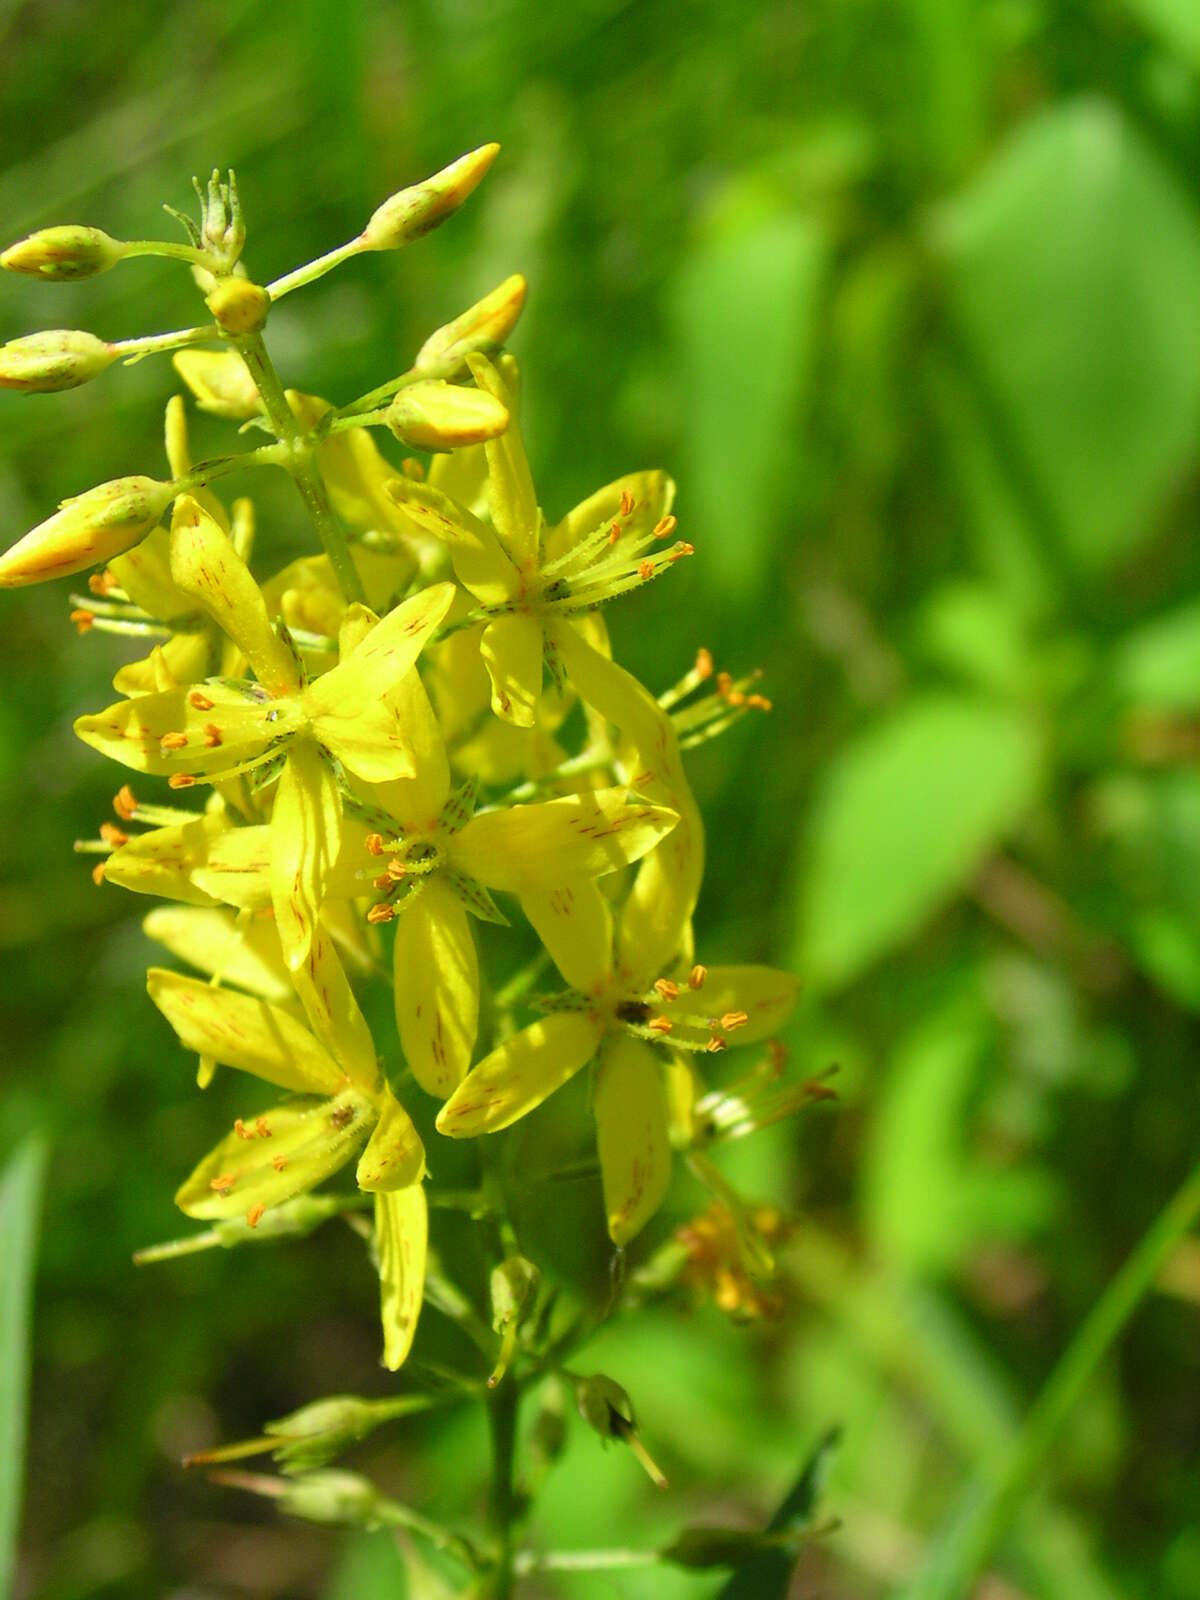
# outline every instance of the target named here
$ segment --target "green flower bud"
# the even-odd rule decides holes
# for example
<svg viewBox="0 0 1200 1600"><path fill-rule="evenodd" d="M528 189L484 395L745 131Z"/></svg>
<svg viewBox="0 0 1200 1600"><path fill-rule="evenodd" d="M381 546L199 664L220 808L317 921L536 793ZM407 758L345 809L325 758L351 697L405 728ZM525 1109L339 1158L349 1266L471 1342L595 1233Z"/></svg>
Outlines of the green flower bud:
<svg viewBox="0 0 1200 1600"><path fill-rule="evenodd" d="M0 255L0 265L8 270L40 276L53 281L71 281L95 275L108 270L120 261L126 252L125 246L98 229L79 225L65 225L40 230L12 245Z"/></svg>
<svg viewBox="0 0 1200 1600"><path fill-rule="evenodd" d="M539 1273L535 1264L519 1255L508 1258L492 1270L490 1278L490 1292L493 1314L493 1330L499 1333L520 1318L539 1279Z"/></svg>
<svg viewBox="0 0 1200 1600"><path fill-rule="evenodd" d="M260 331L266 322L271 303L270 296L266 290L244 278L232 276L219 280L206 297L206 303L219 327L227 334L236 336Z"/></svg>
<svg viewBox="0 0 1200 1600"><path fill-rule="evenodd" d="M343 1451L364 1438L386 1418L382 1407L377 1403L349 1395L326 1397L302 1407L288 1416L266 1424L265 1433L272 1437L274 1459L289 1473L300 1473L323 1467Z"/></svg>
<svg viewBox="0 0 1200 1600"><path fill-rule="evenodd" d="M500 145L491 143L470 152L424 181L397 192L375 210L361 236L363 249L384 250L397 248L431 231L458 209L483 178L499 151Z"/></svg>
<svg viewBox="0 0 1200 1600"><path fill-rule="evenodd" d="M116 359L117 353L110 345L86 332L74 330L50 330L12 340L0 347L0 386L29 393L58 391L76 387L99 375Z"/></svg>
<svg viewBox="0 0 1200 1600"><path fill-rule="evenodd" d="M135 546L151 531L175 494L174 485L138 476L109 481L81 495L64 501L59 511L32 530L0 557L0 587L15 587L68 575L108 561Z"/></svg>
<svg viewBox="0 0 1200 1600"><path fill-rule="evenodd" d="M409 447L429 451L443 451L484 442L502 434L508 426L509 412L501 401L482 390L453 385L440 380L425 380L400 389L388 409L386 422L397 438Z"/></svg>
<svg viewBox="0 0 1200 1600"><path fill-rule="evenodd" d="M280 1509L289 1515L320 1523L366 1527L375 1526L382 1498L375 1486L363 1476L339 1470L324 1470L287 1481L279 1498Z"/></svg>
<svg viewBox="0 0 1200 1600"><path fill-rule="evenodd" d="M515 273L461 315L437 330L425 342L414 361L414 369L424 374L448 379L461 374L469 354L493 352L506 342L520 316L526 297L527 287L525 277Z"/></svg>
<svg viewBox="0 0 1200 1600"><path fill-rule="evenodd" d="M618 1439L628 1444L657 1488L668 1488L667 1480L649 1454L637 1431L632 1401L622 1386L604 1375L597 1374L575 1379L577 1408L582 1419L605 1439Z"/></svg>

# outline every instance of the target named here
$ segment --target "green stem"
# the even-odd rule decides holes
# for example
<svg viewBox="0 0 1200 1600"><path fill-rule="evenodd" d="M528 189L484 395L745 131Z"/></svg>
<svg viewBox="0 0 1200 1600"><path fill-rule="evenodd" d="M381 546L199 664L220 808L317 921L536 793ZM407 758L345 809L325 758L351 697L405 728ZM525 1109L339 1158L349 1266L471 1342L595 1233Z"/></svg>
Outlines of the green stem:
<svg viewBox="0 0 1200 1600"><path fill-rule="evenodd" d="M140 240L136 241L122 241L123 252L126 257L149 256L162 257L212 269L214 260L209 253L202 249L169 241Z"/></svg>
<svg viewBox="0 0 1200 1600"><path fill-rule="evenodd" d="M573 1572L615 1570L657 1565L662 1559L659 1552L615 1548L611 1549L549 1552L541 1555L527 1552L517 1558L516 1569L520 1575L535 1572Z"/></svg>
<svg viewBox="0 0 1200 1600"><path fill-rule="evenodd" d="M518 1508L514 1488L515 1443L519 1392L516 1384L509 1380L501 1383L490 1395L487 1403L492 1467L488 1513L489 1525L496 1541L496 1558L490 1600L511 1600L515 1571L515 1533Z"/></svg>
<svg viewBox="0 0 1200 1600"><path fill-rule="evenodd" d="M345 261L360 253L365 248L361 236L334 249L268 284L267 291L273 301L277 301L292 291L315 281Z"/></svg>
<svg viewBox="0 0 1200 1600"><path fill-rule="evenodd" d="M411 369L409 371L364 394L338 411L339 419L350 421L363 413L373 411L387 404L399 390L420 380L423 375Z"/></svg>
<svg viewBox="0 0 1200 1600"><path fill-rule="evenodd" d="M161 353L198 343L218 339L219 331L214 323L208 325L176 330L165 333L114 341L109 347L129 363L135 362L150 354Z"/></svg>
<svg viewBox="0 0 1200 1600"><path fill-rule="evenodd" d="M281 441L290 446L290 455L284 464L292 475L345 597L349 602L365 602L365 591L350 556L346 533L332 509L317 461L315 441L300 426L291 409L260 333L238 336L234 341L257 388L269 421Z"/></svg>
<svg viewBox="0 0 1200 1600"><path fill-rule="evenodd" d="M1156 1218L1094 1306L1055 1367L1011 1445L994 1469L970 1490L968 1500L929 1564L906 1593L906 1600L950 1600L970 1592L974 1578L983 1569L1006 1532L1073 1407L1081 1397L1098 1366L1153 1283L1168 1253L1200 1214L1200 1162Z"/></svg>

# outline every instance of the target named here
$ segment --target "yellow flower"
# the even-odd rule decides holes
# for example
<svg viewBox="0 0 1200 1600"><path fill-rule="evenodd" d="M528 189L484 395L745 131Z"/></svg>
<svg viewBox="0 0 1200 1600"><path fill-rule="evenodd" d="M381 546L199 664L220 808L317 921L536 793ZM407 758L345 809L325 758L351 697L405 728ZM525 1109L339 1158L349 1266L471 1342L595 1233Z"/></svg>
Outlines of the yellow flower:
<svg viewBox="0 0 1200 1600"><path fill-rule="evenodd" d="M271 818L273 901L288 965L295 971L307 957L326 879L340 850L342 803L331 758L365 781L387 781L413 772L407 735L387 700L388 691L403 677L446 612L454 593L453 584L432 585L376 622L362 607L353 608L352 628L362 636L331 671L307 685L298 656L271 627L263 595L223 529L192 498L177 500L171 535L170 568L173 581L197 599L241 650L257 681L214 679L122 702L76 722L76 732L87 743L133 769L168 776L176 788L250 771L283 757Z"/></svg>
<svg viewBox="0 0 1200 1600"><path fill-rule="evenodd" d="M568 888L523 893L521 904L572 991L566 1006L505 1041L469 1073L437 1117L438 1131L456 1138L503 1130L537 1106L595 1057L597 1064L593 1102L609 1234L619 1246L631 1240L655 1212L667 1189L671 1163L668 1110L661 1059L652 1044L663 1042L694 1051L716 1051L761 1039L776 1030L794 1005L798 984L791 975L761 966L693 967L676 979L659 977L658 932L640 900L630 895L615 934L610 904L595 884L579 880Z"/></svg>
<svg viewBox="0 0 1200 1600"><path fill-rule="evenodd" d="M514 396L498 369L482 354L467 358L479 389L500 401L511 415L507 431L486 443L490 526L438 488L399 478L388 483L387 492L418 528L447 544L459 582L475 597L488 620L481 637L481 653L492 683L492 708L498 716L521 727L532 727L542 692L544 658L553 676L561 675L550 623L569 626L566 619L582 617L609 599L650 580L692 549L681 541L664 550L659 544L675 530L670 511L675 484L662 472L632 473L592 495L549 530L538 506L515 412Z"/></svg>

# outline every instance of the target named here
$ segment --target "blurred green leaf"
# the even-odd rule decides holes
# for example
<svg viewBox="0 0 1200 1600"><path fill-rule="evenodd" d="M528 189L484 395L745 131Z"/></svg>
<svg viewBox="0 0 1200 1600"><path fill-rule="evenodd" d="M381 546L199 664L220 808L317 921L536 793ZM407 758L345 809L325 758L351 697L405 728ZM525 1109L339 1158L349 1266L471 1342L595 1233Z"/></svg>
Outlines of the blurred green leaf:
<svg viewBox="0 0 1200 1600"><path fill-rule="evenodd" d="M926 658L976 687L1001 693L1021 693L1029 678L1028 644L1020 610L1003 591L977 582L956 581L934 588L917 618L916 646Z"/></svg>
<svg viewBox="0 0 1200 1600"><path fill-rule="evenodd" d="M1192 202L1155 154L1113 106L1090 100L1059 106L1026 122L975 181L940 214L938 234L965 343L1010 430L1011 442L1041 489L1067 555L1080 570L1096 574L1126 554L1151 530L1153 516L1186 466L1196 443L1200 406L1200 227Z"/></svg>
<svg viewBox="0 0 1200 1600"><path fill-rule="evenodd" d="M34 1259L45 1157L41 1140L34 1138L19 1148L0 1175L0 1593L10 1593L21 1507L27 1410Z"/></svg>
<svg viewBox="0 0 1200 1600"><path fill-rule="evenodd" d="M1038 735L1028 720L1016 711L963 695L926 693L847 741L819 781L808 829L808 866L803 888L799 967L813 986L832 987L849 981L883 953L916 931L926 916L961 888L987 853L1018 824L1037 793L1040 763Z"/></svg>
<svg viewBox="0 0 1200 1600"><path fill-rule="evenodd" d="M824 1490L834 1452L840 1439L840 1429L832 1428L824 1434L806 1460L795 1483L772 1517L766 1531L775 1533L788 1527L800 1531L813 1521L819 1499ZM760 1554L737 1569L719 1594L718 1600L783 1600L788 1593L790 1576L796 1561L795 1556L784 1551L773 1551Z"/></svg>
<svg viewBox="0 0 1200 1600"><path fill-rule="evenodd" d="M769 554L780 530L777 519L790 468L794 468L798 417L808 387L827 250L825 231L816 219L773 198L753 191L727 199L723 216L689 254L675 287L674 306L685 422L682 465L681 532L695 536L700 559L714 584L741 598L757 592L767 575Z"/></svg>
<svg viewBox="0 0 1200 1600"><path fill-rule="evenodd" d="M1181 606L1140 626L1125 636L1115 647L1112 664L1113 685L1124 702L1164 710L1192 710L1200 705L1200 600L1191 600Z"/></svg>
<svg viewBox="0 0 1200 1600"><path fill-rule="evenodd" d="M1191 0L1125 0L1125 6L1172 50L1192 67L1200 70L1200 8Z"/></svg>

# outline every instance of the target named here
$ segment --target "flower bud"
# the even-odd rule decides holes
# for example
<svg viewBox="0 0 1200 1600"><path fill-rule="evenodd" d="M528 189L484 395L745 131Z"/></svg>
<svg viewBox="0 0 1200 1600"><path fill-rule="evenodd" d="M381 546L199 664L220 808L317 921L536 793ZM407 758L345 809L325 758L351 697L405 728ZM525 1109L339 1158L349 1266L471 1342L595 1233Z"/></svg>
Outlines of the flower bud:
<svg viewBox="0 0 1200 1600"><path fill-rule="evenodd" d="M206 303L218 325L224 333L234 336L258 332L265 325L271 304L270 296L266 290L244 278L231 276L218 280L215 286L206 296Z"/></svg>
<svg viewBox="0 0 1200 1600"><path fill-rule="evenodd" d="M95 275L108 270L124 257L126 247L98 229L77 225L65 225L40 230L12 245L0 255L0 265L7 270L35 275L54 281L71 281Z"/></svg>
<svg viewBox="0 0 1200 1600"><path fill-rule="evenodd" d="M458 209L483 178L499 151L500 145L491 143L470 152L424 181L397 192L375 210L361 236L364 249L383 250L397 248L431 231Z"/></svg>
<svg viewBox="0 0 1200 1600"><path fill-rule="evenodd" d="M135 546L150 532L175 494L174 485L136 476L110 481L64 502L59 511L32 530L0 557L0 587L16 587L70 574L110 560Z"/></svg>
<svg viewBox="0 0 1200 1600"><path fill-rule="evenodd" d="M286 1473L301 1473L323 1467L341 1453L364 1438L397 1410L396 1405L370 1401L354 1396L344 1395L323 1398L302 1407L288 1416L266 1424L265 1433L272 1438L272 1455ZM420 1409L425 1402L419 1397L412 1409Z"/></svg>
<svg viewBox="0 0 1200 1600"><path fill-rule="evenodd" d="M230 420L245 420L261 411L261 404L257 389L240 356L232 351L209 351L187 349L176 352L172 358L174 367L202 410Z"/></svg>
<svg viewBox="0 0 1200 1600"><path fill-rule="evenodd" d="M339 1470L324 1470L304 1475L287 1482L279 1499L280 1509L290 1515L320 1523L368 1527L376 1523L381 1500L380 1493L368 1479L358 1474Z"/></svg>
<svg viewBox="0 0 1200 1600"><path fill-rule="evenodd" d="M470 353L492 353L506 342L520 316L526 297L527 287L525 277L515 273L465 312L434 332L424 343L414 362L414 370L433 376L452 378L461 372Z"/></svg>
<svg viewBox="0 0 1200 1600"><path fill-rule="evenodd" d="M424 380L399 390L388 409L387 422L392 432L403 443L413 448L429 451L445 451L457 447L478 444L501 435L508 426L509 412L500 400L482 390L449 384L440 380Z"/></svg>
<svg viewBox="0 0 1200 1600"><path fill-rule="evenodd" d="M655 1486L664 1489L668 1487L667 1480L649 1454L637 1431L632 1402L624 1388L605 1375L595 1374L576 1379L576 1401L580 1417L605 1439L615 1438L628 1443Z"/></svg>
<svg viewBox="0 0 1200 1600"><path fill-rule="evenodd" d="M116 359L117 353L112 346L86 332L75 330L50 330L12 340L0 347L0 387L31 393L64 390L78 386L99 375Z"/></svg>

